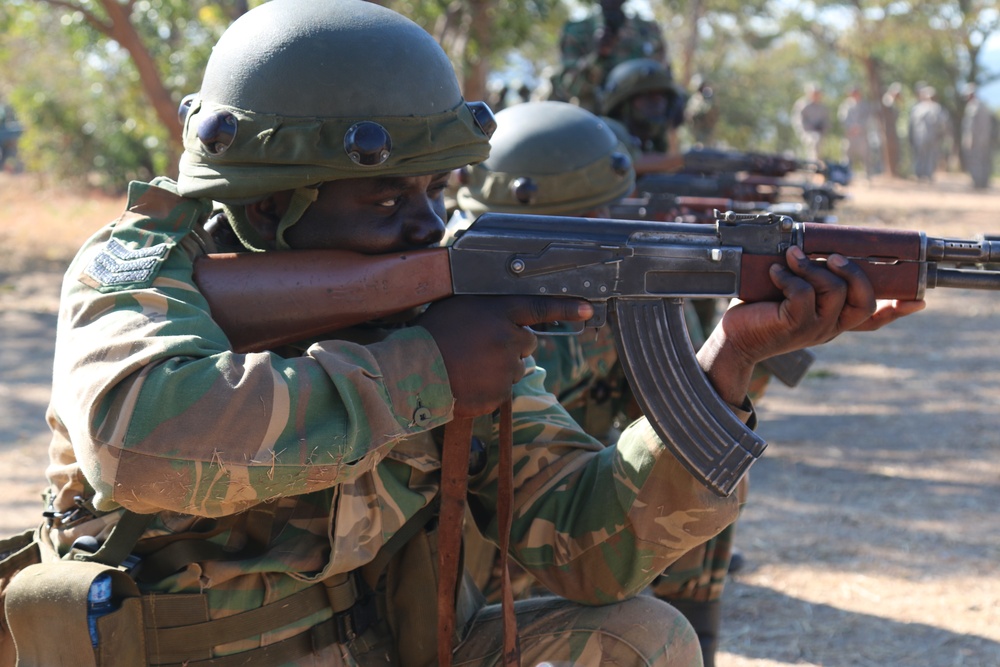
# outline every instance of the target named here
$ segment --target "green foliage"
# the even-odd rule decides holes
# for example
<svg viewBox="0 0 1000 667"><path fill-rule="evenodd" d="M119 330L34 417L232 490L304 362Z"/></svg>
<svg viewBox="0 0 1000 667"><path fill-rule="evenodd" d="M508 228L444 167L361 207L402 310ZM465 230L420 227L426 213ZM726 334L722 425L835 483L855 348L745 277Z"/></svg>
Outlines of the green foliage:
<svg viewBox="0 0 1000 667"><path fill-rule="evenodd" d="M789 123L789 111L808 80L820 84L833 111L850 86L869 82L873 70L882 86L897 80L905 87L904 110L914 101L913 86L920 80L938 88L942 102L956 118L962 108L957 89L971 77L984 76L972 60L979 44L1000 28L994 3L983 0L815 0L806 4L769 0L696 0L666 0L648 4L663 27L675 60L686 46L693 10L698 8L698 43L694 53L694 70L712 82L721 111L717 139L734 148L782 152L798 148ZM64 180L85 180L111 189L120 188L130 179L171 172L176 156L169 151L172 137L152 108L129 53L98 26L109 19L103 8L121 0L0 0L0 101L9 101L26 127L19 150L27 168ZM572 9L597 4L587 0L384 0L380 2L410 17L441 41L460 74L481 61L508 80L539 81L557 61L560 29ZM176 103L199 86L201 73L217 37L238 14L264 0L136 0L130 20L155 65L162 83ZM478 16L480 32L471 24Z"/></svg>
<svg viewBox="0 0 1000 667"><path fill-rule="evenodd" d="M0 94L8 98L26 127L18 151L27 168L66 182L85 182L114 192L123 189L129 180L144 179L170 171L175 155L168 150L171 138L149 104L130 54L95 26L92 21L109 21L99 2L81 2L78 12L54 7L41 0L12 0L0 16L5 28L0 39L0 64L7 73L7 86ZM130 19L157 66L163 82L177 103L185 93L196 91L212 45L230 20L216 3L169 0L142 0L136 3Z"/></svg>
<svg viewBox="0 0 1000 667"><path fill-rule="evenodd" d="M459 73L470 62L484 56L491 70L503 70L511 67L512 61L533 64L527 78L537 76L545 67L557 63L557 46L560 30L568 15L568 9L562 0L388 0L380 3L399 12L419 24L441 42ZM469 26L473 18L472 4L478 4L484 8L490 43L486 45L479 44ZM459 51L449 47L456 42L461 46Z"/></svg>

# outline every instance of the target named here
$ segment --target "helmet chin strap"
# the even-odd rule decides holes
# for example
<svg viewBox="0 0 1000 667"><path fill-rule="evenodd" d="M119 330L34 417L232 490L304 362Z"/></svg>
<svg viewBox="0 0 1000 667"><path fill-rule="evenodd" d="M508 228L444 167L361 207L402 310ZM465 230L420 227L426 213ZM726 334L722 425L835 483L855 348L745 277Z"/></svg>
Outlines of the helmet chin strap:
<svg viewBox="0 0 1000 667"><path fill-rule="evenodd" d="M291 198L287 209L279 222L276 233L275 245L278 250L286 250L290 248L284 237L285 232L293 225L297 223L308 207L317 200L319 192L318 186L308 186L295 189Z"/></svg>
<svg viewBox="0 0 1000 667"><path fill-rule="evenodd" d="M295 189L290 199L288 207L279 222L276 231L274 247L279 250L286 250L291 249L284 238L284 233L301 218L308 206L316 201L319 193L317 186L308 186ZM271 249L271 244L266 241L250 222L243 206L220 203L231 223L232 229L241 242L246 248L255 252L264 252Z"/></svg>

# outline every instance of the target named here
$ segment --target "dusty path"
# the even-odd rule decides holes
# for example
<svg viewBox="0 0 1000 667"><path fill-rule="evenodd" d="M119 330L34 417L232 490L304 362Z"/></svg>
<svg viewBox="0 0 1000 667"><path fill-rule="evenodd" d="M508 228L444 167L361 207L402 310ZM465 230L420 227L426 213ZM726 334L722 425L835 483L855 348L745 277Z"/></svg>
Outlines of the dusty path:
<svg viewBox="0 0 1000 667"><path fill-rule="evenodd" d="M794 391L776 384L760 405L761 433L770 443L765 457L753 467L751 497L736 538L750 565L727 586L720 667L772 667L788 665L843 667L902 665L936 667L1000 665L1000 541L995 510L1000 504L1000 338L1000 294L939 290L928 295L928 310L880 332L847 336L816 350L818 359L810 376ZM0 210L5 211L0 241L6 249L0 265L0 537L36 523L47 439L43 416L49 382L59 275L65 257L93 228L117 214L121 202L94 197L83 200L46 193L32 204L19 192L25 186L0 173ZM971 193L962 177L952 177L930 186L894 181L851 187L852 199L839 209L840 223L897 226L951 237L1000 230L1000 193Z"/></svg>

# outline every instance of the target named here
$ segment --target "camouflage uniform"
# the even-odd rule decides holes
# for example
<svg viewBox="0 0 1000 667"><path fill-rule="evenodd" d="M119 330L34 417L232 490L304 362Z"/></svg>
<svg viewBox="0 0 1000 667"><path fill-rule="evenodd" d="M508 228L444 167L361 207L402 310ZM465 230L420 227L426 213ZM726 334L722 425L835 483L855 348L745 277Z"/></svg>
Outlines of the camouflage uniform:
<svg viewBox="0 0 1000 667"><path fill-rule="evenodd" d="M481 164L466 169L466 185L458 191L458 201L472 216L487 212L584 215L597 206L610 204L623 195L619 177L608 167L599 168L613 151L627 151L633 155L638 151L627 144L627 130L613 119L601 118L586 124L586 112L567 109L556 102L526 104L498 113L491 157ZM619 361L611 325L572 336L540 336L533 356L539 367L545 369L545 386L587 433L611 446L630 422L641 415ZM653 581L651 593L697 619L694 604L709 605L717 611L732 551L733 526L729 525L720 534L691 549ZM474 546L466 563L474 580L490 601L499 599L501 579L495 549L470 534L469 541ZM549 593L523 571L512 571L514 591L525 598ZM684 303L689 333L696 348L704 344L705 336L699 315L690 299ZM530 183L530 197L516 197ZM745 482L737 495L742 501L746 492ZM704 658L711 660L714 649L708 649Z"/></svg>
<svg viewBox="0 0 1000 667"><path fill-rule="evenodd" d="M76 496L91 499L101 517L71 526L54 525L50 537L62 550L82 534L106 534L122 507L158 515L143 540L183 536L219 545L229 551L227 559L188 563L182 570L146 584L146 591L207 594L212 619L281 599L331 575L364 569L396 531L435 498L440 460L436 429L450 419L452 400L443 364L432 339L418 326L387 332L363 331L364 346L349 339L317 341L297 356L233 353L192 279L192 258L215 247L202 228L206 203L175 197L168 181L158 187L132 184L127 214L89 240L68 271L63 293L50 421L54 431L49 471L55 509L68 510ZM642 421L626 431L617 446L605 447L584 433L543 387L544 373L532 370L515 388L515 505L514 554L518 564L553 591L585 605L623 600L649 584L649 575L722 528L734 516L735 499L719 500L691 479ZM496 424L484 417L476 431L487 445L488 465L470 478L470 505L483 533L496 540ZM165 253L159 268L130 275L127 284L100 277L119 247ZM216 651L222 655L279 641L325 619L321 616ZM605 501L580 504L574 500L583 491ZM674 507L667 521L657 507ZM436 616L432 605L418 612Z"/></svg>
<svg viewBox="0 0 1000 667"><path fill-rule="evenodd" d="M259 131L254 123L274 120L211 100L206 84L187 112L180 180L130 184L127 212L89 239L68 268L62 288L51 403L47 415L51 430L47 540L62 554L80 537L106 538L125 510L154 516L135 548L142 592L204 597L201 620L220 619L289 599L319 583L349 582L360 591L370 586L378 618L357 635L338 636L280 664L292 665L371 664L427 665L435 662L436 499L440 487L441 427L452 419L455 401L441 352L427 330L418 326L362 327L280 350L236 354L194 279L194 259L220 248L206 226L218 192L249 202L261 186L280 189L367 173L438 173L441 160L472 162L485 158L486 131L475 130L464 104L439 115L450 123L439 139L458 138L453 148L416 156L422 163L394 159L413 147L401 141L381 172L354 171L342 151L309 164L274 165L272 181L269 150L302 149L314 132L346 145L351 119L280 118L280 127ZM630 426L616 445L605 446L584 432L544 387L544 374L528 360L524 378L513 387L514 497L511 554L520 567L567 601L518 606L523 664L551 662L700 665L691 627L664 604L633 597L672 561L734 520L737 498L719 498L699 484L667 450L644 419ZM487 454L470 467L468 506L482 534L497 541L498 423L489 415L476 420L475 439ZM495 614L469 586L458 592L455 664L492 664L501 660ZM247 636L209 647L205 656L176 655L173 664L277 646L286 638L315 638L340 621L328 605L283 626L247 630ZM277 0L249 12L265 27L293 16L313 35L316 0ZM321 8L342 22L377 13L378 31L395 15L375 5L337 0ZM381 119L387 126L407 129L424 118ZM240 130L227 133L209 121L235 117ZM233 230L246 247L253 241L235 218ZM212 55L236 60L231 41ZM408 40L418 29L393 25Z"/></svg>
<svg viewBox="0 0 1000 667"><path fill-rule="evenodd" d="M598 32L604 28L604 16L598 10L581 20L568 22L563 28L560 40L561 68L552 78L551 100L574 102L593 113L601 113L601 89L608 73L619 63L636 58L651 58L668 63L667 45L657 22L627 15L617 34L617 41L612 52L607 57L598 53Z"/></svg>

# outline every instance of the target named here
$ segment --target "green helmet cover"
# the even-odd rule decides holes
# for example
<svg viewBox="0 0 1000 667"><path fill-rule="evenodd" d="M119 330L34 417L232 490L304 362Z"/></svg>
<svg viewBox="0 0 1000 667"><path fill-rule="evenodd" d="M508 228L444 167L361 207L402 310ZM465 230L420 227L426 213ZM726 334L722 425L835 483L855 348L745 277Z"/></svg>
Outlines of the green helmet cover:
<svg viewBox="0 0 1000 667"><path fill-rule="evenodd" d="M476 112L484 108L465 104L451 64L443 50L427 32L408 19L379 5L361 0L272 0L245 13L227 29L210 55L199 94L193 95L184 111L184 151L179 164L178 191L183 195L233 204L249 203L281 190L299 190L332 180L377 176L407 176L443 172L483 160L489 155L489 121Z"/></svg>
<svg viewBox="0 0 1000 667"><path fill-rule="evenodd" d="M630 193L634 187L635 175L629 150L602 119L580 107L566 102L545 101L516 104L497 113L497 129L493 136L491 154L486 161L466 169L463 175L464 184L457 193L458 207L476 216L488 211L550 215L577 215L610 203Z"/></svg>
<svg viewBox="0 0 1000 667"><path fill-rule="evenodd" d="M625 61L614 67L608 74L603 87L602 114L618 118L621 105L633 96L650 92L664 92L671 95L677 95L677 90L670 71L662 62L654 59L640 58Z"/></svg>

